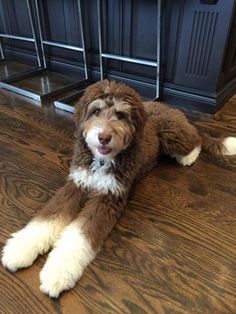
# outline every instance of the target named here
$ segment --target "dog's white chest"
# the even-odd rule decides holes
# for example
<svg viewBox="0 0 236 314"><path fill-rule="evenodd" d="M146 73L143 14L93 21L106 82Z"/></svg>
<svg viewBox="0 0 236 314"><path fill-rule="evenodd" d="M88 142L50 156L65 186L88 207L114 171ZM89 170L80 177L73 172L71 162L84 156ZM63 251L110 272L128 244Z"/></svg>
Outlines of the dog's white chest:
<svg viewBox="0 0 236 314"><path fill-rule="evenodd" d="M105 167L96 168L94 171L81 167L76 168L78 169L72 169L69 175L69 178L73 180L75 184L79 187L83 187L92 190L106 194L110 192L115 195L119 195L123 193L124 192L124 188L116 179L114 175L106 172L107 168Z"/></svg>

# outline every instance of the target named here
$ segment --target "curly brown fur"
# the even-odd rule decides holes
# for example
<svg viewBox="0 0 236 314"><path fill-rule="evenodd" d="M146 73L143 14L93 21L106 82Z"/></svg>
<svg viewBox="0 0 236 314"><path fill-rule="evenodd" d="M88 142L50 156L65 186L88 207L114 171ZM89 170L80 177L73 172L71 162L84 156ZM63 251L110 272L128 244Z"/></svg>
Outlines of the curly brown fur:
<svg viewBox="0 0 236 314"><path fill-rule="evenodd" d="M64 290L68 290L74 286L86 267L94 258L101 248L104 241L116 223L123 211L132 186L153 168L159 155L163 153L173 157L182 165L190 165L197 159L202 147L213 153L236 154L236 139L231 137L220 140L211 139L200 136L196 128L190 124L184 114L178 110L156 102L150 102L142 103L140 96L131 88L123 84L105 80L88 87L84 95L80 100L76 108L75 117L76 128L74 153L68 181L55 195L51 200L26 227L11 236L3 250L2 264L11 271L31 265L38 255L46 252L53 244L54 246L40 275L41 287L42 291L52 297L56 297Z"/></svg>

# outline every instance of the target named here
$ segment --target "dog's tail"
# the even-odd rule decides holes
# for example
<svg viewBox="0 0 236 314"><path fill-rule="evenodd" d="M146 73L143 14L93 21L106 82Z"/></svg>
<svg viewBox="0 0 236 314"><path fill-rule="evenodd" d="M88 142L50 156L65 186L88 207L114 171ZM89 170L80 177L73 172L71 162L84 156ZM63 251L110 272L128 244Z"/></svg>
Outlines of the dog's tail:
<svg viewBox="0 0 236 314"><path fill-rule="evenodd" d="M209 136L204 134L203 136L202 134L202 150L213 155L228 155L228 156L232 155L236 155L236 137L215 138Z"/></svg>

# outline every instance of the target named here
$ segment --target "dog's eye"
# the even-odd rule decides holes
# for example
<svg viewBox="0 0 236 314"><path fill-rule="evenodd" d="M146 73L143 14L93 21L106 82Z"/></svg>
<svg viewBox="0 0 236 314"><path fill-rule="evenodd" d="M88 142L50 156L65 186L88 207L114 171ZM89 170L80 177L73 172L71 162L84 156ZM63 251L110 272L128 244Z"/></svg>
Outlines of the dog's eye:
<svg viewBox="0 0 236 314"><path fill-rule="evenodd" d="M117 115L118 120L124 119L125 118L125 114L122 112L116 112L116 117Z"/></svg>
<svg viewBox="0 0 236 314"><path fill-rule="evenodd" d="M92 115L99 116L99 115L101 111L102 110L98 108L92 111Z"/></svg>

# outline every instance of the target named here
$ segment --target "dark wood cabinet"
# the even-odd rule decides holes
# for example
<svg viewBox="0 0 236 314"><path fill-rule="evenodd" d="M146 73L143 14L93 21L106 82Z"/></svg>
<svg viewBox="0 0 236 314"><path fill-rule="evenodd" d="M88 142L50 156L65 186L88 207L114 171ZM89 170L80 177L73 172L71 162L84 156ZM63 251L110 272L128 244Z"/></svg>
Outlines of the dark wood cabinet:
<svg viewBox="0 0 236 314"><path fill-rule="evenodd" d="M171 103L199 109L203 111L211 112L219 108L236 90L236 0L205 1L195 0L164 0L162 4L162 33L161 56L161 97ZM102 0L103 47L106 52L155 61L157 45L157 3L153 0ZM76 0L42 0L40 3L41 13L44 17L43 34L44 38L60 42L76 45L81 45L81 41ZM104 61L107 77L125 81L134 87L144 96L155 97L155 87L156 69L152 67L111 60ZM91 77L95 80L99 79L98 32L97 21L97 1L93 0L82 1L86 45ZM31 36L25 1L13 0L9 1L3 0L0 4L0 32L10 33ZM76 52L50 47L47 51L50 65L53 70L59 70L75 76L82 71L83 63L82 55ZM29 43L15 42L4 39L4 47L9 57L20 59L25 62L36 62L33 46Z"/></svg>

